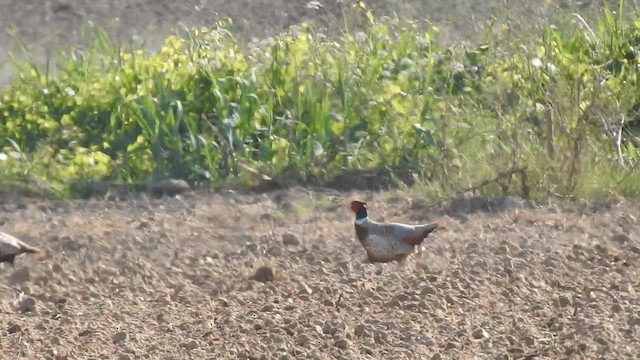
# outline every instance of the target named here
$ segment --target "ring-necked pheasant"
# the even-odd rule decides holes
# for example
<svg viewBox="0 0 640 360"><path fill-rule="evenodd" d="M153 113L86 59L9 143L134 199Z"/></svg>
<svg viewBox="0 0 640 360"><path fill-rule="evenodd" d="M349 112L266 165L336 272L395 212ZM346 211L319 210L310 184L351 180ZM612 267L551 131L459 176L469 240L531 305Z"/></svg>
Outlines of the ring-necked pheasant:
<svg viewBox="0 0 640 360"><path fill-rule="evenodd" d="M37 254L37 258L40 260L47 258L47 252L44 250L27 244L21 240L9 234L0 231L0 263L7 262L15 269L15 265L14 263L15 257L24 253L30 253Z"/></svg>
<svg viewBox="0 0 640 360"><path fill-rule="evenodd" d="M427 236L435 230L444 226L444 223L439 222L421 225L412 225L397 223L383 223L374 221L369 219L365 202L357 201L351 201L351 209L355 214L355 230L356 236L367 254L369 262L376 262L383 263L395 261L401 262L415 251L415 247L421 244Z"/></svg>

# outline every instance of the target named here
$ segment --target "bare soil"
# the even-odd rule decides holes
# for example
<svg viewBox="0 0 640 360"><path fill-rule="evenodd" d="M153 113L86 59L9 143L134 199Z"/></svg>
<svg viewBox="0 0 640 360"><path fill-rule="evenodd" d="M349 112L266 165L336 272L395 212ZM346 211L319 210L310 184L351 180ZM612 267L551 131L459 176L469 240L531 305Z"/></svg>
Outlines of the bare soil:
<svg viewBox="0 0 640 360"><path fill-rule="evenodd" d="M479 198L459 199L440 208L430 208L428 200L395 192L367 194L371 217L381 220L414 223L448 219L448 227L431 235L421 251L403 264L364 264L364 254L353 233L353 219L347 208L348 200L359 195L295 189L258 195L188 193L174 198L152 199L18 202L2 205L0 215L2 229L49 250L51 257L43 262L24 255L16 260L16 270L0 265L0 351L5 359L220 359L224 358L283 359L573 359L590 358L628 359L640 357L639 331L640 321L639 275L640 253L639 205L620 200L588 205L532 207L511 198L491 202Z"/></svg>

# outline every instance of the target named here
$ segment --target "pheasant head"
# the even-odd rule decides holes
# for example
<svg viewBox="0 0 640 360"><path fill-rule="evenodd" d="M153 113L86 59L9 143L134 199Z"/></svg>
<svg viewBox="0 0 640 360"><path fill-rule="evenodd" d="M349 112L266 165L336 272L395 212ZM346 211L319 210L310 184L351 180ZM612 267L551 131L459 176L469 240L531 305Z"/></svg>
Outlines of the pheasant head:
<svg viewBox="0 0 640 360"><path fill-rule="evenodd" d="M366 204L367 203L356 200L352 201L351 200L350 208L353 213L355 213L356 217L356 221L358 220L362 220L368 218L367 207L366 209Z"/></svg>

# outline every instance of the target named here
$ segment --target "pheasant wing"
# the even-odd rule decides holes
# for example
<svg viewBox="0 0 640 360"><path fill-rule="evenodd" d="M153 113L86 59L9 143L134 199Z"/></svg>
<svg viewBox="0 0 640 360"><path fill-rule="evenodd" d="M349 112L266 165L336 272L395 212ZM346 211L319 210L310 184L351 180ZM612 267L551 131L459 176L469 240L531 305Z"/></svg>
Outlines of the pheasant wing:
<svg viewBox="0 0 640 360"><path fill-rule="evenodd" d="M421 225L411 225L396 223L389 224L391 229L393 236L402 241L410 245L417 245L421 243L430 233L440 226L438 223L429 224Z"/></svg>
<svg viewBox="0 0 640 360"><path fill-rule="evenodd" d="M414 226L400 223L389 223L384 225L385 231L389 236L395 240L404 242L409 243L407 240L415 236L416 235L416 231Z"/></svg>

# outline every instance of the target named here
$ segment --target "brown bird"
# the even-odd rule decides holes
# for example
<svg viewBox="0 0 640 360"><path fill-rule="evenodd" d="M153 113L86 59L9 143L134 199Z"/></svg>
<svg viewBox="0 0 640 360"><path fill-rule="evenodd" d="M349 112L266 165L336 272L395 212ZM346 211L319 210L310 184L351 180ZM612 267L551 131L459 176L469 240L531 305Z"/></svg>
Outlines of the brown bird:
<svg viewBox="0 0 640 360"><path fill-rule="evenodd" d="M45 250L27 244L21 240L9 234L0 231L0 263L6 262L10 263L13 268L16 268L14 263L15 257L24 253L31 253L36 254L38 259L42 260L46 258L47 254Z"/></svg>
<svg viewBox="0 0 640 360"><path fill-rule="evenodd" d="M421 244L427 236L435 230L444 226L442 222L420 225L412 225L397 223L383 223L374 221L369 219L365 202L357 201L351 201L351 209L355 214L355 232L357 237L367 254L369 262L385 263L395 261L401 262L415 251L415 247Z"/></svg>

